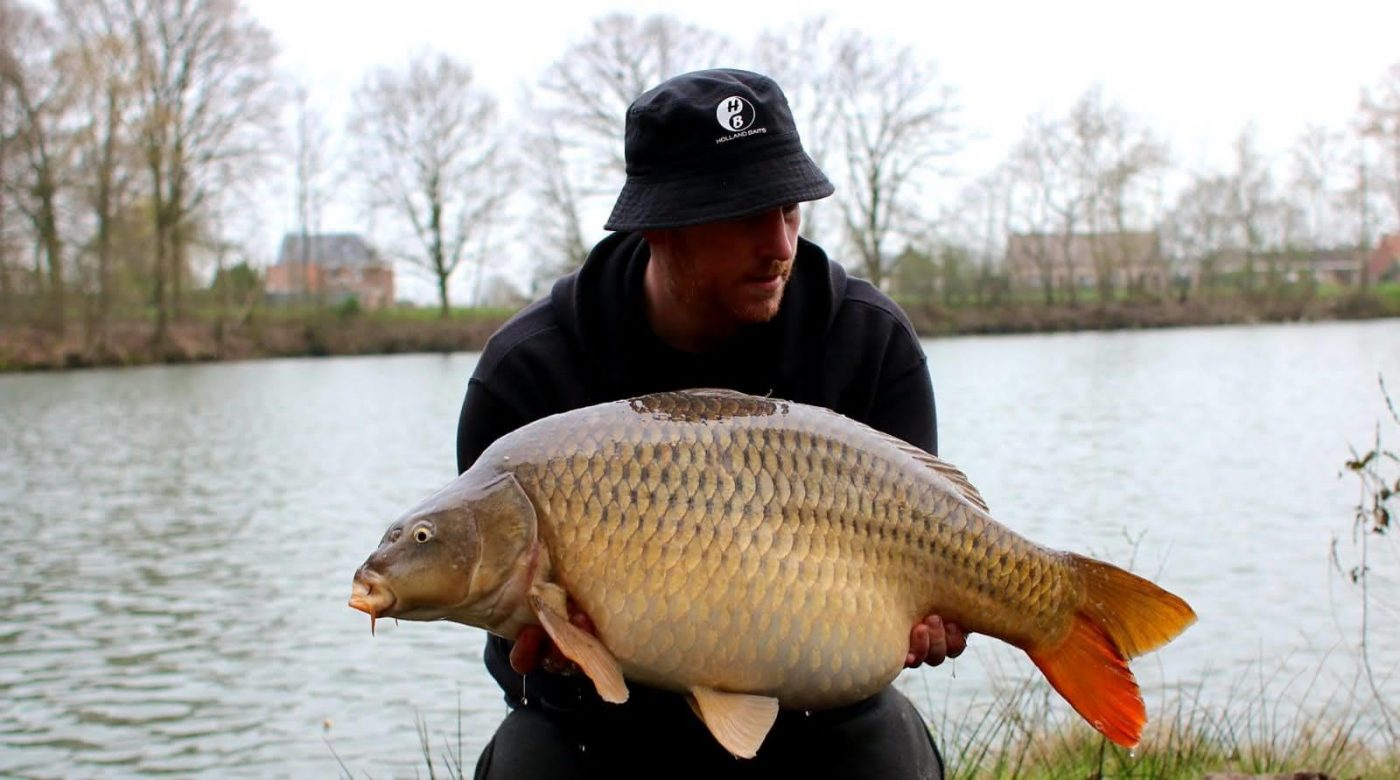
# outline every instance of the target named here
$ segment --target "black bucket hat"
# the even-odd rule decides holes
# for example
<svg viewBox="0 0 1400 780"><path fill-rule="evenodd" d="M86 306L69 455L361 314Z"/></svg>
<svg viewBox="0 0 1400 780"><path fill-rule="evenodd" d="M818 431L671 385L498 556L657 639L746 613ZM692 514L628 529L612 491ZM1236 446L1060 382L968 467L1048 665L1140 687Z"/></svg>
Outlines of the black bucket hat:
<svg viewBox="0 0 1400 780"><path fill-rule="evenodd" d="M619 232L680 227L738 218L788 204L825 198L835 192L832 184L803 149L787 100L778 85L767 76L742 70L720 69L691 72L674 77L639 96L627 110L625 137L626 180L605 227Z"/></svg>

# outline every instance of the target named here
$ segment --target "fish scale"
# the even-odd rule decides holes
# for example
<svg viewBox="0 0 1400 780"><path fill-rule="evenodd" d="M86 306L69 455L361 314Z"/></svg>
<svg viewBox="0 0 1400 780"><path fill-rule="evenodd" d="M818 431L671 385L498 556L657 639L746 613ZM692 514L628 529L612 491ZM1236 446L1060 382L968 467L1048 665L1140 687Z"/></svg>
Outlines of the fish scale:
<svg viewBox="0 0 1400 780"><path fill-rule="evenodd" d="M704 390L665 393L588 407L536 421L496 441L467 472L399 520L357 574L352 605L376 616L458 620L513 638L525 626L540 622L613 702L626 698L623 678L690 694L718 739L738 755L752 755L755 717L729 717L757 701L726 698L742 694L802 710L835 707L869 697L890 683L903 666L912 627L930 613L1022 648L1083 717L1120 744L1136 744L1146 713L1126 660L1166 643L1195 619L1189 605L1147 581L1100 561L1039 547L992 519L981 497L957 468L883 433L821 408L727 391ZM565 600L592 620L596 640L551 617ZM470 579L447 574L436 561L446 554L474 562Z"/></svg>

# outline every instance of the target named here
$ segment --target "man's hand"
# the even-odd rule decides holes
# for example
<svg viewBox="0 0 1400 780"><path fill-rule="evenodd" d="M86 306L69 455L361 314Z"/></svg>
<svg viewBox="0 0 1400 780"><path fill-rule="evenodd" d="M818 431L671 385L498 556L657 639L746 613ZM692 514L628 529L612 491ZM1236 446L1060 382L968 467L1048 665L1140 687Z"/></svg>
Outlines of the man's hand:
<svg viewBox="0 0 1400 780"><path fill-rule="evenodd" d="M933 666L941 664L945 659L958 657L966 648L967 634L963 629L954 623L943 621L938 615L930 615L913 627L910 634L909 651L905 660L905 668L915 668L924 663Z"/></svg>
<svg viewBox="0 0 1400 780"><path fill-rule="evenodd" d="M522 627L516 639L509 656L510 665L516 672L523 675L541 669L547 673L569 675L577 672L580 668L567 658L555 645L540 625ZM596 630L589 617L584 613L570 609L570 622L588 633L596 635Z"/></svg>

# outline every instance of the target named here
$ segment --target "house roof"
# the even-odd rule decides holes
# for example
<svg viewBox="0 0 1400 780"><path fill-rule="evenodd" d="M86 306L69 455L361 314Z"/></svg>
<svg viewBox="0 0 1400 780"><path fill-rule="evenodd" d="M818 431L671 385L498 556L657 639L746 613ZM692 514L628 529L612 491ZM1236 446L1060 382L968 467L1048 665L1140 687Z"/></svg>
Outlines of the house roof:
<svg viewBox="0 0 1400 780"><path fill-rule="evenodd" d="M281 265L299 263L305 260L316 263L324 267L359 267L383 264L378 254L359 234L351 233L312 234L306 238L306 253L302 252L302 237L297 234L286 234L282 240L277 263Z"/></svg>

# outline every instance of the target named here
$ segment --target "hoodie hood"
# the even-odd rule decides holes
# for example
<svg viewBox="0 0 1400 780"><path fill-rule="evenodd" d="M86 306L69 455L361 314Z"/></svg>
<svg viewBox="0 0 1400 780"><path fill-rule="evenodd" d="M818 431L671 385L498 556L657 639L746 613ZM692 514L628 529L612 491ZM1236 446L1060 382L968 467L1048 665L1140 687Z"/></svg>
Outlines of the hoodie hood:
<svg viewBox="0 0 1400 780"><path fill-rule="evenodd" d="M644 273L651 252L641 233L622 232L609 235L594 247L580 270L557 281L551 292L551 306L566 330L578 335L579 347L600 370L607 394L617 397L658 390L658 381L673 388L720 385L760 395L788 385L802 365L821 358L822 346L846 291L847 275L819 246L800 238L795 263L777 315L769 322L743 326L735 336L713 350L702 353L687 353L670 347L652 332L645 315Z"/></svg>

